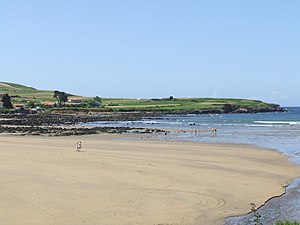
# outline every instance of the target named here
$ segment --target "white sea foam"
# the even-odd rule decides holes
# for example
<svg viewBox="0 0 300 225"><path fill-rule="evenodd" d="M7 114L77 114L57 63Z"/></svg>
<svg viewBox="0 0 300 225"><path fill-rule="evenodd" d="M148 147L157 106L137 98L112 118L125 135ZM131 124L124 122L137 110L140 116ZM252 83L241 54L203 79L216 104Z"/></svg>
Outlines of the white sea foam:
<svg viewBox="0 0 300 225"><path fill-rule="evenodd" d="M247 124L244 126L249 127L279 127L284 125L282 125L268 124Z"/></svg>
<svg viewBox="0 0 300 225"><path fill-rule="evenodd" d="M290 125L300 125L300 122L290 122Z"/></svg>
<svg viewBox="0 0 300 225"><path fill-rule="evenodd" d="M175 125L181 125L182 123L183 122L179 122L175 121L177 122L164 121L148 120L141 120L137 121L133 121L132 123L139 124L160 124Z"/></svg>
<svg viewBox="0 0 300 225"><path fill-rule="evenodd" d="M254 121L255 123L264 124L272 124L279 125L277 124L286 125L300 125L300 121Z"/></svg>
<svg viewBox="0 0 300 225"><path fill-rule="evenodd" d="M153 120L142 120L140 121L134 121L135 123L148 124L159 124L160 122Z"/></svg>

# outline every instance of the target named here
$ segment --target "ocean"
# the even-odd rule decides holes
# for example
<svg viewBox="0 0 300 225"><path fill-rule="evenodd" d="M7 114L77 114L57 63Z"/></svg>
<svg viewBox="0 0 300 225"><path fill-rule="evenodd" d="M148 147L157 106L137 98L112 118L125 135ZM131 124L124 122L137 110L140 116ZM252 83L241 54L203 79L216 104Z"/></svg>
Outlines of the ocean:
<svg viewBox="0 0 300 225"><path fill-rule="evenodd" d="M168 135L168 140L186 140L213 143L228 143L251 144L263 147L273 148L289 156L290 160L300 165L300 107L287 107L288 112L270 113L244 114L218 114L200 115L196 114L184 115L166 115L159 117L145 117L143 120L133 121L94 122L82 124L86 126L100 126L123 127L155 128L172 131ZM217 133L211 132L211 128L217 128ZM196 130L201 132L194 132ZM162 138L166 138L164 135Z"/></svg>
<svg viewBox="0 0 300 225"><path fill-rule="evenodd" d="M287 107L288 112L247 114L218 114L200 115L196 114L184 115L166 115L158 117L146 117L138 121L95 122L84 124L86 126L133 127L146 128L156 128L171 131L166 135L148 135L148 138L158 138L172 140L185 140L198 142L215 143L227 143L248 144L275 149L280 152L288 156L291 161L300 165L300 107ZM272 224L276 220L281 219L300 220L300 180L298 177L291 185L284 196L270 200L267 204L259 209L262 215L266 215L262 219L263 224ZM250 224L253 219L250 215L234 217L226 219L226 224ZM216 128L217 132L212 132L211 128Z"/></svg>

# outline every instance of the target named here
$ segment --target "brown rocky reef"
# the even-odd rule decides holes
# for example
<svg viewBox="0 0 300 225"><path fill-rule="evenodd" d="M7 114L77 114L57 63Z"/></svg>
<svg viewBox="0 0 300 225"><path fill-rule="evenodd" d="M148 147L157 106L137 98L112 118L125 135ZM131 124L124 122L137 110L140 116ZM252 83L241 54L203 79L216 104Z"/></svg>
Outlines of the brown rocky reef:
<svg viewBox="0 0 300 225"><path fill-rule="evenodd" d="M82 135L102 133L124 133L129 132L146 133L150 133L154 131L153 129L134 128L124 127L93 127L75 126L81 123L84 123L96 121L124 120L129 120L136 119L142 115L123 114L123 115L116 114L112 115L103 114L105 115L68 115L64 114L42 113L37 114L6 114L0 115L0 133L28 134L33 135L46 135L57 136L78 135Z"/></svg>

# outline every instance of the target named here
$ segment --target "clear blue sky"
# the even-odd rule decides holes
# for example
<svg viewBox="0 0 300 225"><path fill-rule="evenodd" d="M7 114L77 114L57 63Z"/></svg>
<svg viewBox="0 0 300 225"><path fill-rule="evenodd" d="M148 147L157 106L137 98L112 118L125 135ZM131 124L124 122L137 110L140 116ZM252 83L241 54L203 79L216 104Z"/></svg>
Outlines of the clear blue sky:
<svg viewBox="0 0 300 225"><path fill-rule="evenodd" d="M0 81L20 83L42 89L55 89L77 94L89 96L142 98L147 97L167 97L171 95L175 97L228 97L251 98L288 105L300 105L300 1L262 0L241 1L237 0L180 0L63 0L42 1L38 0L0 0Z"/></svg>

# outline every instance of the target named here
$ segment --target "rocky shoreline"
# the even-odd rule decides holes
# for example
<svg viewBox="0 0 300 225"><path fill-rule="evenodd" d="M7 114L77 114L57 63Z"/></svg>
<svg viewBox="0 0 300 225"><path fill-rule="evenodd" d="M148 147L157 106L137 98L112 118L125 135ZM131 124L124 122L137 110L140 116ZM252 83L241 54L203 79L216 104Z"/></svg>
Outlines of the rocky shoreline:
<svg viewBox="0 0 300 225"><path fill-rule="evenodd" d="M103 114L92 115L86 114L86 115L47 113L41 113L37 114L14 114L0 115L0 133L16 134L25 135L37 135L60 136L82 135L86 135L104 133L150 133L154 132L154 129L135 128L123 127L88 127L80 126L80 124L89 122L100 121L109 121L134 120L138 119L142 117L142 115L128 114L109 114L111 115ZM159 130L155 129L155 131L164 132L163 130Z"/></svg>
<svg viewBox="0 0 300 225"><path fill-rule="evenodd" d="M138 134L147 133L151 133L155 131L152 129L133 128L123 127L95 127L91 128L79 127L74 127L70 128L66 127L50 127L28 126L0 126L0 133L14 134L25 135L36 135L59 136L63 136L82 135L86 135L104 133L109 133L113 134L118 133L140 133Z"/></svg>

